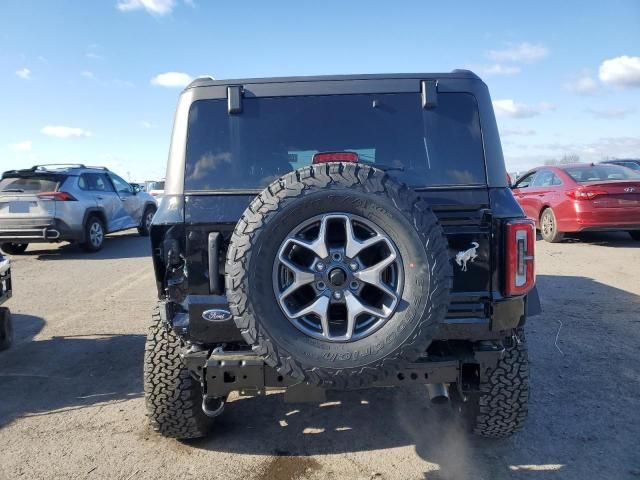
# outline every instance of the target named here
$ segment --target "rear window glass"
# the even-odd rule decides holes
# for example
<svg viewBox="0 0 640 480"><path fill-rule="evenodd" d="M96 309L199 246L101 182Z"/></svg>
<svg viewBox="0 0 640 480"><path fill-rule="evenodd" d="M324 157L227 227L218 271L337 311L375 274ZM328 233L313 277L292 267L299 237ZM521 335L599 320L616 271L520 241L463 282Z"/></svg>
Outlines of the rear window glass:
<svg viewBox="0 0 640 480"><path fill-rule="evenodd" d="M442 93L438 95L438 107L423 110L419 94L351 95L259 98L244 98L242 113L229 115L226 100L203 100L195 102L190 109L186 155L185 191L263 188L278 177L298 168L311 164L313 155L319 152L349 151L358 153L360 162L379 166L413 186L486 184L483 150L476 98L467 93Z"/></svg>
<svg viewBox="0 0 640 480"><path fill-rule="evenodd" d="M565 168L566 173L577 182L582 183L596 181L609 181L633 179L633 180L640 179L640 174L628 168L614 165L589 165Z"/></svg>
<svg viewBox="0 0 640 480"><path fill-rule="evenodd" d="M56 191L61 180L48 177L31 177L11 177L0 180L0 192L17 193L35 193Z"/></svg>

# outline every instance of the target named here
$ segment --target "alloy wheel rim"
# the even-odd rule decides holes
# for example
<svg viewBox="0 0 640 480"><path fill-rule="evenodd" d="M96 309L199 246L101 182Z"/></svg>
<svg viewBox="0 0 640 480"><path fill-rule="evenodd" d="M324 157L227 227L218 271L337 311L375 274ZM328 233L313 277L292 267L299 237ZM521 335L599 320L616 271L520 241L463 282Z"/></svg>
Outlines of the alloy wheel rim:
<svg viewBox="0 0 640 480"><path fill-rule="evenodd" d="M543 232L545 236L549 236L552 234L554 227L553 222L554 224L553 219L550 214L546 213L544 216L542 224Z"/></svg>
<svg viewBox="0 0 640 480"><path fill-rule="evenodd" d="M101 224L95 221L90 228L90 240L93 246L97 247L101 245L103 240L103 230Z"/></svg>
<svg viewBox="0 0 640 480"><path fill-rule="evenodd" d="M401 298L404 279L402 260L396 245L383 230L373 223L358 215L342 213L330 213L311 218L294 228L281 244L274 261L273 272L273 287L278 304L288 320L304 333L314 338L330 342L347 342L362 339L377 330L393 316Z"/></svg>

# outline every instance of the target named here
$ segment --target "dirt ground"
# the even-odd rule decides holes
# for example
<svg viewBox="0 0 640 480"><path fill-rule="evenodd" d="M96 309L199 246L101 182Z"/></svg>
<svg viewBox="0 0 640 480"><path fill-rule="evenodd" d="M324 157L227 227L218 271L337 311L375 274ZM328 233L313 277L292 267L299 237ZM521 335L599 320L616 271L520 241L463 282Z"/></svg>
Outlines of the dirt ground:
<svg viewBox="0 0 640 480"><path fill-rule="evenodd" d="M268 480L323 479L568 479L640 479L640 243L631 241L625 234L596 234L554 245L538 241L538 282L545 314L531 319L527 327L531 362L531 413L524 431L505 441L490 441L469 437L428 403L424 389L371 391L338 395L322 406L286 405L279 394L230 401L211 438L187 443L160 438L146 426L142 381L142 358L147 321L154 302L154 283L147 239L128 233L109 238L102 253L90 255L72 246L32 246L24 256L14 258L14 297L8 304L13 311L17 338L13 349L0 354L0 478L164 479L173 478Z"/></svg>

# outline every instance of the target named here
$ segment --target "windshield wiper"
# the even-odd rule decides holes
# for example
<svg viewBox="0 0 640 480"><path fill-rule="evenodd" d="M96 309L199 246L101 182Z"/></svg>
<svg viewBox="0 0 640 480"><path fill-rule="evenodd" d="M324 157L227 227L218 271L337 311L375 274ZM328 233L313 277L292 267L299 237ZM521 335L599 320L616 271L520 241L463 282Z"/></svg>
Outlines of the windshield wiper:
<svg viewBox="0 0 640 480"><path fill-rule="evenodd" d="M4 189L6 190L2 190L2 192L23 193L24 193L24 190L22 189Z"/></svg>

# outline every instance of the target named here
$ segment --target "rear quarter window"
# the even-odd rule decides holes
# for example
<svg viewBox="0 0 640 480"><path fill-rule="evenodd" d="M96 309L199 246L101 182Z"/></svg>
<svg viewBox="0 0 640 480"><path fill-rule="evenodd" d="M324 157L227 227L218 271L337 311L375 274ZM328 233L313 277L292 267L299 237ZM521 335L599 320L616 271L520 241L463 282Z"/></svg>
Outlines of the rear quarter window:
<svg viewBox="0 0 640 480"><path fill-rule="evenodd" d="M486 185L485 165L478 109L475 96L465 93L442 93L438 95L438 107L423 110L419 93L340 95L261 98L243 98L243 112L235 115L228 114L226 100L202 100L194 102L190 109L186 150L185 191L244 189L261 189L277 178L295 169L311 164L313 155L318 152L349 151L358 153L361 163L378 166L413 187L452 185Z"/></svg>

